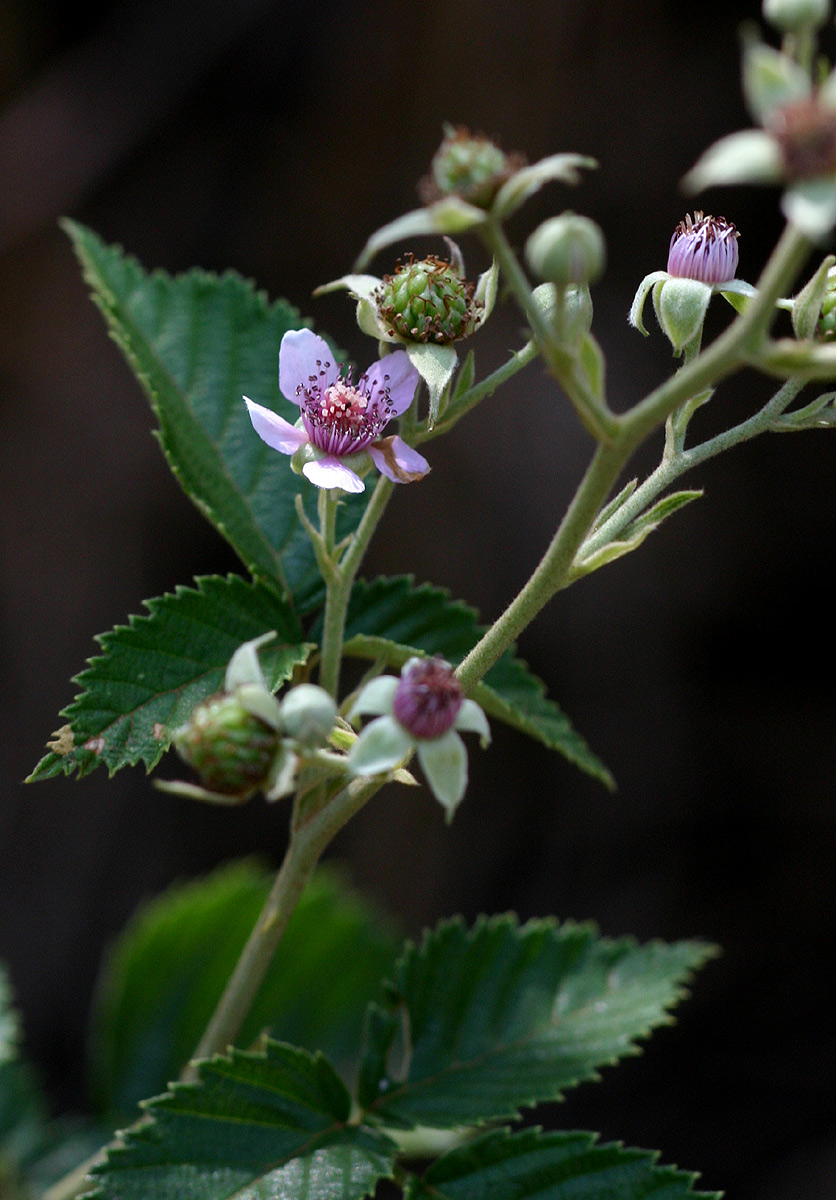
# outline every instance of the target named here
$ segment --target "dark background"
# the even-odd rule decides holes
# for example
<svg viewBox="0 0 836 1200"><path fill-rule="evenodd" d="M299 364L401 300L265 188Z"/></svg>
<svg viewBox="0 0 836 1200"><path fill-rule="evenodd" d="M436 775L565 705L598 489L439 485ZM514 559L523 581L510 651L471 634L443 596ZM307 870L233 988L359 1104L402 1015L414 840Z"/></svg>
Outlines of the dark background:
<svg viewBox="0 0 836 1200"><path fill-rule="evenodd" d="M533 159L563 149L595 155L602 167L577 190L549 187L511 227L519 243L539 219L570 205L598 219L609 241L610 271L595 290L596 331L608 354L610 402L626 408L671 370L669 347L655 328L648 342L626 326L626 314L639 279L664 264L670 233L687 208L676 182L710 141L748 123L739 97L737 25L757 3L597 0L419 4L180 0L63 5L46 0L5 0L0 10L0 568L0 771L0 947L24 1014L27 1044L60 1109L80 1104L84 1027L100 952L143 898L232 856L255 852L275 863L285 843L285 812L254 802L243 811L215 811L154 792L141 771L23 787L97 634L191 575L236 568L231 554L180 493L152 439L149 409L88 299L57 217L69 213L130 250L148 267L236 269L303 307L364 362L371 351L344 296L310 300L312 287L345 272L370 231L410 207L446 119L480 128ZM676 1029L657 1032L644 1054L571 1094L547 1119L654 1148L737 1200L827 1196L836 1178L833 995L836 740L832 654L833 434L765 437L701 468L691 482L707 492L637 552L560 596L523 637L520 649L620 781L613 797L554 756L500 728L490 755L472 755L472 788L450 831L424 790L384 792L350 825L333 848L356 883L413 931L449 913L505 910L596 919L608 935L707 936L726 952L703 973ZM367 571L413 572L497 616L537 561L590 455L590 441L535 365L432 449L433 472L419 487L399 489ZM775 194L740 187L705 198L742 230L740 276L754 280L780 228ZM766 399L765 381L739 376L724 386L696 431L731 425ZM508 304L473 341L480 370L491 369L519 342L520 319ZM472 274L486 265L477 245L463 243ZM656 443L639 457L643 473L659 458Z"/></svg>

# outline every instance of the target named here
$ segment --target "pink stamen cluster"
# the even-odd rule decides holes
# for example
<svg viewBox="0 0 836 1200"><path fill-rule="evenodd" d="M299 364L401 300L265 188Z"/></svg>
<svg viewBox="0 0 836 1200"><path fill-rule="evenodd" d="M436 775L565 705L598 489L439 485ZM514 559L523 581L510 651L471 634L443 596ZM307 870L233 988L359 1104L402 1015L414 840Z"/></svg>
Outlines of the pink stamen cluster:
<svg viewBox="0 0 836 1200"><path fill-rule="evenodd" d="M335 383L327 384L332 363L317 361L318 375L310 375L306 384L300 383L296 388L303 424L312 443L326 453L341 456L360 452L376 440L392 417L392 404L388 386L389 375L384 375L382 383L371 381L364 373L354 385L350 373L344 378L341 374Z"/></svg>
<svg viewBox="0 0 836 1200"><path fill-rule="evenodd" d="M421 739L432 739L440 737L453 727L464 700L463 690L450 665L439 657L415 660L404 669L394 696L392 711L396 719L415 737Z"/></svg>
<svg viewBox="0 0 836 1200"><path fill-rule="evenodd" d="M676 228L671 239L667 268L669 274L676 277L696 280L711 285L722 284L733 279L737 270L739 253L737 240L739 235L733 224L720 217L716 218L696 210L693 220L689 214Z"/></svg>

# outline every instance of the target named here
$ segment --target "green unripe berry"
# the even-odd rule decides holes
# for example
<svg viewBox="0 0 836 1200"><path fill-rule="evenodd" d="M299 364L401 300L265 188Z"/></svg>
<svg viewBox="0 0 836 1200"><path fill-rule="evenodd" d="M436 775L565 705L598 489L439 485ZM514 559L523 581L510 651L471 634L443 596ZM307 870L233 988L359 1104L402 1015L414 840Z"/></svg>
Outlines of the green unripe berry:
<svg viewBox="0 0 836 1200"><path fill-rule="evenodd" d="M526 259L532 271L539 277L562 287L579 284L589 285L597 280L604 271L606 252L603 234L596 223L585 217L567 212L546 221L533 232L526 243Z"/></svg>
<svg viewBox="0 0 836 1200"><path fill-rule="evenodd" d="M487 208L501 185L524 164L523 156L516 154L506 154L494 143L481 134L471 134L467 128L445 125L445 136L432 161L430 174L421 181L419 188L422 200L429 205L444 195L456 194L475 206Z"/></svg>
<svg viewBox="0 0 836 1200"><path fill-rule="evenodd" d="M398 268L394 274L385 276L375 295L380 317L391 326L392 333L408 341L447 343L466 337L473 331L481 305L473 298L476 284L461 278L453 265L445 260L431 255L424 260L413 260Z"/></svg>
<svg viewBox="0 0 836 1200"><path fill-rule="evenodd" d="M280 733L245 708L234 692L216 694L196 707L187 723L174 732L173 741L178 753L199 774L202 784L209 790L228 795L239 795L243 800L261 786L267 778L280 741Z"/></svg>

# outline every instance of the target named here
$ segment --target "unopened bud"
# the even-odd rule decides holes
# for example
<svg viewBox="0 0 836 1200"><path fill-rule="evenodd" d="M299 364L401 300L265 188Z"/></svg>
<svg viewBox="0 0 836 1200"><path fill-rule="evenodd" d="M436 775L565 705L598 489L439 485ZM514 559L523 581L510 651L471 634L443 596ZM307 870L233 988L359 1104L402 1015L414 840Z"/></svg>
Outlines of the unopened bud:
<svg viewBox="0 0 836 1200"><path fill-rule="evenodd" d="M251 712L234 692L216 694L196 707L187 723L174 732L173 741L180 756L196 771L206 788L224 795L237 795L243 800L262 785L267 778L280 741L279 731Z"/></svg>
<svg viewBox="0 0 836 1200"><path fill-rule="evenodd" d="M590 219L571 212L567 212L546 221L533 232L527 241L525 251L528 264L536 275L561 287L595 282L603 272L606 259L606 249L603 234L598 225Z"/></svg>
<svg viewBox="0 0 836 1200"><path fill-rule="evenodd" d="M380 317L390 325L393 333L406 340L444 344L466 337L474 330L482 305L474 299L475 283L463 279L452 264L441 258L432 255L422 260L413 260L398 268L394 274L385 276L375 296Z"/></svg>
<svg viewBox="0 0 836 1200"><path fill-rule="evenodd" d="M807 29L816 29L827 21L830 11L830 0L763 0L762 10L764 18L782 32L797 32Z"/></svg>
<svg viewBox="0 0 836 1200"><path fill-rule="evenodd" d="M337 716L337 706L330 694L322 688L312 684L301 684L287 692L281 703L281 712L282 724L286 734L302 745L314 746L324 744L332 730Z"/></svg>
<svg viewBox="0 0 836 1200"><path fill-rule="evenodd" d="M700 211L695 211L693 221L690 214L676 226L670 242L667 270L669 274L678 278L697 280L710 285L726 283L734 278L739 262L738 240L739 235L733 224L720 217L706 216Z"/></svg>

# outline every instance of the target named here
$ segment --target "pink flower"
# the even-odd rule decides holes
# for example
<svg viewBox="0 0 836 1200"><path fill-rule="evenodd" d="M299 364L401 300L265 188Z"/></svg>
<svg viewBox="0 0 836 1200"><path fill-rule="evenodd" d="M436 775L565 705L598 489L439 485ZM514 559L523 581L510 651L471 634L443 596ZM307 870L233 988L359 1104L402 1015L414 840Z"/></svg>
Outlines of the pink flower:
<svg viewBox="0 0 836 1200"><path fill-rule="evenodd" d="M347 492L362 492L365 486L359 474L345 461L366 452L380 472L395 482L411 482L423 477L430 469L426 460L398 436L380 437L389 420L410 408L420 378L403 350L396 351L375 363L354 383L349 372L345 377L324 340L306 329L284 334L279 353L279 388L286 399L300 408L301 422L294 426L271 410L245 399L255 432L272 448L291 456L306 445L312 448L314 456L301 467L306 478L320 488L340 488Z"/></svg>

